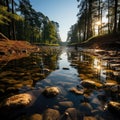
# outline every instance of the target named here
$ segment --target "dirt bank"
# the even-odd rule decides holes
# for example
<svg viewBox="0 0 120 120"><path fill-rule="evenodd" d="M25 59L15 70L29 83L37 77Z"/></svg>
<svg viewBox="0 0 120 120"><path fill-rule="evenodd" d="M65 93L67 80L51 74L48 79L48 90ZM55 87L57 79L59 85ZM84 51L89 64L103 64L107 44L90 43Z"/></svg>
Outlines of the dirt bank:
<svg viewBox="0 0 120 120"><path fill-rule="evenodd" d="M26 56L32 52L36 51L38 49L37 47L30 44L29 42L25 41L10 40L4 36L4 35L0 33L0 61L4 60L8 60L9 58L9 60L16 59L21 57Z"/></svg>
<svg viewBox="0 0 120 120"><path fill-rule="evenodd" d="M98 36L92 38L78 45L81 47L86 48L96 49L95 48L110 50L108 49L116 50L120 50L120 33L118 34L110 34Z"/></svg>

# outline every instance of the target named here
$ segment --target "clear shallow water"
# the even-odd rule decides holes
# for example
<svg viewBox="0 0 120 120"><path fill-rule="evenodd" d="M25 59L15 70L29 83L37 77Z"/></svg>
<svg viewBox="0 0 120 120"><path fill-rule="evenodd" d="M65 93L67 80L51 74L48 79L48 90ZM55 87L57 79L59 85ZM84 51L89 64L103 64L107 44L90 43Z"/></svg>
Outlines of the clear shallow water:
<svg viewBox="0 0 120 120"><path fill-rule="evenodd" d="M60 89L60 93L57 97L56 96L57 100L55 103L57 102L58 103L53 105L57 105L60 103L58 102L69 101L73 101L74 106L72 107L76 106L77 107L80 101L80 99L83 99L83 96L77 96L74 94L68 91L73 87L76 87L80 82L80 78L78 76L77 68L76 70L74 67L70 66L70 62L68 60L67 51L66 53L67 49L63 50L62 54L61 54L59 59L58 62L59 69L57 69L49 74L46 78L41 81L37 82L36 85L37 88L41 88L43 89L48 86L55 86L59 88ZM67 70L62 69L65 68L64 67L69 69Z"/></svg>
<svg viewBox="0 0 120 120"><path fill-rule="evenodd" d="M55 66L53 67L58 69L53 70L46 78L37 82L36 83L33 90L28 91L24 91L32 95L34 99L33 99L32 103L29 107L18 110L14 110L9 113L4 113L5 115L7 114L8 116L8 120L17 120L16 118L20 116L29 116L36 113L43 114L46 109L48 108L57 109L60 113L62 116L67 108L74 108L80 111L82 116L92 116L99 120L115 120L119 120L118 118L108 111L104 111L104 107L107 101L101 100L103 99L98 99L98 96L104 96L106 92L102 89L90 89L89 88L88 93L82 95L78 95L69 91L73 87L79 90L81 89L81 81L80 77L78 77L81 72L75 67L71 66L71 62L76 61L83 62L82 64L86 63L91 64L93 65L93 69L94 73L98 75L100 81L101 80L106 81L106 76L102 76L106 74L102 74L103 70L102 68L100 71L96 71L99 62L100 61L95 58L91 58L83 53L74 51L75 50L68 50L67 48L63 48L61 53L57 61L55 61L56 64L56 68ZM54 86L59 88L60 92L57 96L52 98L48 98L43 96L42 91L49 86ZM62 102L69 102L73 104L67 105L63 105L59 104ZM107 96L107 100L112 99L111 96ZM51 62L47 63L51 66ZM63 69L63 68L67 68L68 69Z"/></svg>
<svg viewBox="0 0 120 120"><path fill-rule="evenodd" d="M44 110L50 107L54 109L57 105L57 108L60 112L62 115L64 112L68 107L64 106L62 106L58 103L62 102L69 101L73 103L73 105L69 107L72 107L78 109L83 115L92 116L96 117L96 119L103 120L114 120L114 116L109 112L108 111L104 111L104 107L106 103L104 100L102 100L98 99L98 95L99 96L105 95L105 91L102 89L93 89L89 90L88 94L80 95L70 92L70 89L74 87L79 90L82 88L79 88L81 80L80 77L78 77L80 73L79 73L77 68L72 66L71 65L72 61L82 61L84 65L84 62L88 62L93 65L93 69L94 73L98 76L100 81L105 82L106 80L106 75L102 73L105 71L101 68L100 72L96 71L96 67L100 61L95 58L93 59L92 57L92 59L88 56L84 55L84 53L78 52L80 53L76 53L76 51L70 51L65 48L62 52L59 58L58 63L59 69L57 69L52 72L44 79L43 80L36 83L36 87L41 89L41 88L43 89L48 86L55 86L59 88L60 90L60 94L54 98L53 98L46 100L51 102L45 102L44 100L44 108L41 110ZM64 70L63 67L68 68L68 70ZM119 118L115 117L116 120ZM110 99L112 98L107 98Z"/></svg>
<svg viewBox="0 0 120 120"><path fill-rule="evenodd" d="M70 62L68 62L67 54L65 50L61 55L59 61L58 59L58 63L59 69L55 70L49 74L50 75L45 78L49 80L48 81L52 84L50 85L56 86L60 83L64 83L68 82L74 85L75 87L78 83L79 84L80 77L79 79L77 69L74 69L76 68L70 66ZM38 81L38 85L39 83L44 84L41 82L44 82L44 80L39 82ZM67 70L62 69L65 68L64 67L69 69ZM65 87L64 85L63 87Z"/></svg>

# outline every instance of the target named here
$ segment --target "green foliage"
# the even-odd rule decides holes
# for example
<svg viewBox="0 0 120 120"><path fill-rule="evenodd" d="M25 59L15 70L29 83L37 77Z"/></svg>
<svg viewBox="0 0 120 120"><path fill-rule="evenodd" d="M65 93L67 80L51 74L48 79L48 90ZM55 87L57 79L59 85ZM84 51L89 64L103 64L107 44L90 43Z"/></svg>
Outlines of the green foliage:
<svg viewBox="0 0 120 120"><path fill-rule="evenodd" d="M7 24L7 26L9 21L10 23L12 18L13 19L17 21L22 20L24 19L20 16L16 14L12 14L12 12L8 12L7 9L7 7L0 5L0 24Z"/></svg>
<svg viewBox="0 0 120 120"><path fill-rule="evenodd" d="M72 43L83 42L97 35L99 36L107 33L109 34L114 32L115 33L119 33L120 31L120 10L119 12L120 6L120 1L118 0L76 0L80 3L78 3L78 7L79 11L77 15L78 16L78 20L76 24L77 26L75 30L75 26L76 25L71 26L69 33L68 31L68 42ZM78 41L77 40L75 33L77 34L78 32ZM105 16L107 20L105 22L104 20ZM73 26L74 26L74 29L71 29ZM98 22L100 23L99 25L97 24Z"/></svg>
<svg viewBox="0 0 120 120"><path fill-rule="evenodd" d="M11 1L11 2L7 0L5 3L5 1L1 1L0 4L0 26L3 26L0 28L5 28L0 30L0 32L4 33L6 36L10 38L11 33L15 33L12 36L12 38L15 38L19 40L27 40L32 43L44 43L53 44L60 43L61 39L60 41L59 31L58 33L59 24L56 22L48 20L50 19L42 13L40 12L38 12L32 8L32 6L30 2L30 0L19 0L18 5L16 4L14 0ZM8 34L9 32L9 36Z"/></svg>
<svg viewBox="0 0 120 120"><path fill-rule="evenodd" d="M9 12L7 12L7 7L0 5L0 24L9 24L7 23L11 21L9 17L10 13L9 15Z"/></svg>

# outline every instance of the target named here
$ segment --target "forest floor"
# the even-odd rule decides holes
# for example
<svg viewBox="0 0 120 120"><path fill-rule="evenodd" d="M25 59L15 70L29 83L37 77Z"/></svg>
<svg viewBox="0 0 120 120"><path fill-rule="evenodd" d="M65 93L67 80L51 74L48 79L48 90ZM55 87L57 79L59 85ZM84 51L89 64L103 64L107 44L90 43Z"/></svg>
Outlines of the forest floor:
<svg viewBox="0 0 120 120"><path fill-rule="evenodd" d="M120 33L118 34L110 34L98 36L91 38L84 42L80 44L77 45L84 48L96 49L100 49L111 50L120 50Z"/></svg>
<svg viewBox="0 0 120 120"><path fill-rule="evenodd" d="M6 61L14 59L18 59L22 57L24 57L28 55L32 52L34 52L38 49L37 47L30 44L29 42L25 41L10 40L1 34L0 35L0 61L4 61L2 60Z"/></svg>

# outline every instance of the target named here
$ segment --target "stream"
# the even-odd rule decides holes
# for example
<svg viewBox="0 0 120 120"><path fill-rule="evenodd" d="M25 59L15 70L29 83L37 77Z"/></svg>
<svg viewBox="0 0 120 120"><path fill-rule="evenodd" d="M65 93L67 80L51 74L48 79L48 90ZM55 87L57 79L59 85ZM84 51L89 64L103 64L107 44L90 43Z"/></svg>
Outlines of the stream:
<svg viewBox="0 0 120 120"><path fill-rule="evenodd" d="M15 82L15 78L19 80L21 76L24 78L24 82L23 80L25 86L20 87L19 89L19 93L27 93L31 95L32 95L32 100L31 104L24 108L16 108L8 109L4 108L0 109L1 115L0 113L2 119L0 120L37 120L32 118L28 119L31 115L37 114L42 115L44 116L45 112L48 108L53 109L59 111L61 120L115 120L119 120L119 117L109 111L109 110L105 109L106 105L109 100L114 100L119 102L119 98L120 98L117 93L113 96L112 97L111 93L100 87L95 87L93 88L88 86L86 87L82 83L83 79L87 80L92 79L94 79L101 84L103 84L112 77L111 72L106 72L109 70L106 70L106 69L108 65L106 61L101 61L103 62L99 63L100 61L96 58L98 57L92 57L89 55L83 52L68 48L64 47L66 48L62 48L62 50L53 63L50 61L45 65L44 64L45 59L41 58L42 62L42 70L43 68L45 66L52 66L53 70L42 79L35 82L30 82L32 81L25 82L25 80L27 80L33 77L36 81L34 74L40 69L34 67L34 65L38 65L39 64L40 66L40 62L41 61L37 60L37 64L36 63L32 61L32 67L37 71L32 71L31 67L23 69L18 70L17 61L15 61L16 68L11 67L11 63L8 69L6 68L3 69L4 71L1 72L1 76L5 76L5 72L7 69L7 77L1 80L1 87L3 87L3 89L10 90L15 90L16 87L21 86L21 83ZM53 86L58 88L59 90L59 94L54 97L47 97L42 94L42 93L46 87L53 87ZM4 87L5 82L8 78L12 78L12 79L9 83L8 88ZM11 73L17 75L15 74L19 73L18 77L13 78L11 74L11 76L9 76ZM49 119L49 117L43 120L58 120L56 119ZM73 110L72 114L68 109L70 108L74 109ZM70 115L67 114L66 110L68 110ZM8 97L12 95L14 95L10 93L10 94L11 95L7 94ZM2 95L1 100L1 102L3 98L6 99ZM116 77L112 80L116 81ZM79 91L84 92L79 94ZM101 64L102 68L99 68ZM73 118L69 116L73 116L75 118ZM13 82L14 84L14 89L13 86ZM1 89L1 94L2 92L2 88ZM8 73L9 70L9 75ZM24 72L24 77L23 75Z"/></svg>

